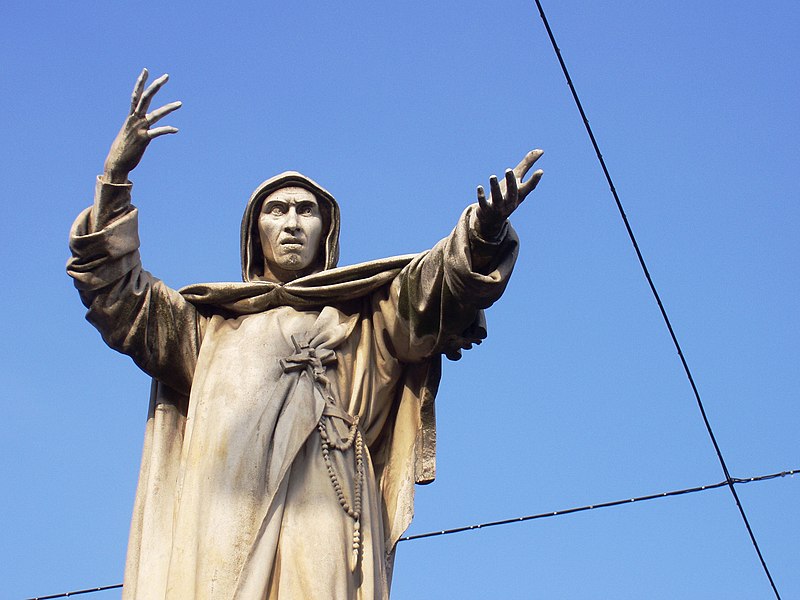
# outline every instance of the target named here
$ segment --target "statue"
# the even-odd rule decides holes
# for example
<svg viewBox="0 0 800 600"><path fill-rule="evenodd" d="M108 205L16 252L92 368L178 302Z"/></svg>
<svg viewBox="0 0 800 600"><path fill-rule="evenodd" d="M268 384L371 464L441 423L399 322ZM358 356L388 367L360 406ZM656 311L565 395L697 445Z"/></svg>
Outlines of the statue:
<svg viewBox="0 0 800 600"><path fill-rule="evenodd" d="M153 125L180 107L179 101L148 112L153 98L167 80L166 74L145 89L148 73L144 69L135 86L129 114L110 151L97 183L93 206L80 213L71 231L69 271L88 311L87 316L109 346L130 356L153 380L140 476L132 521L123 591L125 599L388 599L395 545L413 516L414 485L434 479L435 425L433 407L443 354L452 359L485 337L483 310L500 297L507 284L517 253L518 239L507 219L541 179L542 170L521 181L543 152L532 151L500 181L491 177L489 196L479 186L476 203L466 209L452 233L427 252L337 268L340 209L330 192L298 172L285 172L260 184L247 203L241 228L242 282L191 285L177 292L142 269L138 251L137 210L130 202L129 176L154 138L178 132L174 127Z"/></svg>

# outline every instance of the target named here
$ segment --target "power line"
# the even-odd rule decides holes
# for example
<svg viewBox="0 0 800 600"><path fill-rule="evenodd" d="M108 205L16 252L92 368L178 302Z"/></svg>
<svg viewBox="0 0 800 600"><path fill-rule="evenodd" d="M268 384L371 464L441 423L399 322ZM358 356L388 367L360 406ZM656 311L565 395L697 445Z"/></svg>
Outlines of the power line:
<svg viewBox="0 0 800 600"><path fill-rule="evenodd" d="M691 372L661 299L652 279L620 200L586 115L541 4L540 0L534 0L570 90L605 176L643 271L670 335L692 389L705 426L713 445L723 472L726 478L725 483L731 491L754 548L777 599L780 600L780 595L760 549L741 502L735 489L734 484L718 443L712 429Z"/></svg>
<svg viewBox="0 0 800 600"><path fill-rule="evenodd" d="M402 537L399 541L409 541L540 519L651 500L708 491L727 486L733 496L760 562L776 596L780 600L780 596L758 544L735 488L736 484L750 483L794 475L800 470L793 470L743 479L731 476L711 426L692 374L659 294L652 279L601 152L543 9L540 0L534 0L558 60L598 159L642 269L677 352L695 398L725 477L724 481L707 485L618 500L507 519ZM122 583L44 596L39 596L28 600L47 600L122 588Z"/></svg>
<svg viewBox="0 0 800 600"><path fill-rule="evenodd" d="M721 482L642 496L553 511L465 526L449 529L411 535L402 537L399 541L410 541L483 529L495 526L506 525L576 513L658 499L709 491L733 484L743 484L763 481L790 476L800 473L800 469L794 469L746 478L732 478ZM97 587L51 595L34 597L26 600L50 600L101 591L122 588L123 584L116 584L108 586Z"/></svg>
<svg viewBox="0 0 800 600"><path fill-rule="evenodd" d="M122 588L124 584L116 584L112 585L91 588L57 594L37 597L28 599L29 600L51 600L51 599L68 597L96 592Z"/></svg>
<svg viewBox="0 0 800 600"><path fill-rule="evenodd" d="M488 528L494 526L505 525L552 517L560 516L597 509L625 505L633 503L708 491L730 485L727 479L722 482L643 496L612 501L554 511L535 514L443 530L411 535L403 537L398 541L408 541ZM789 476L800 473L799 469L742 479L732 477L731 482L735 484L739 484L763 481L776 478Z"/></svg>

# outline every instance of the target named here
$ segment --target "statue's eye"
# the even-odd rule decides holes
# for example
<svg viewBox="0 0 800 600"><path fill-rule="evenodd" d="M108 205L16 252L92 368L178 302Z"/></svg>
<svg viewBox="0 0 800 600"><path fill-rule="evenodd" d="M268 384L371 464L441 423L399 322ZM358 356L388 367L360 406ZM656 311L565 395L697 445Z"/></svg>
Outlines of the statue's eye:
<svg viewBox="0 0 800 600"><path fill-rule="evenodd" d="M270 207L269 206L268 212L270 215L277 216L283 215L285 211L283 207L277 204Z"/></svg>
<svg viewBox="0 0 800 600"><path fill-rule="evenodd" d="M311 206L303 206L299 208L298 213L303 216L313 216L313 210Z"/></svg>

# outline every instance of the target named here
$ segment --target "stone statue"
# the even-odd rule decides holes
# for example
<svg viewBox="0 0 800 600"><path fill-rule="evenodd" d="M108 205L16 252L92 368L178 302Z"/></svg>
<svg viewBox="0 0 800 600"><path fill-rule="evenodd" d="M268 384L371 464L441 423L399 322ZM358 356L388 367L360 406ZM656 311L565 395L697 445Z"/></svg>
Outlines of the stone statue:
<svg viewBox="0 0 800 600"><path fill-rule="evenodd" d="M489 196L479 186L476 203L466 209L452 233L427 252L337 268L340 210L331 193L298 172L285 172L260 184L247 203L241 228L242 282L199 284L175 291L142 269L138 251L137 210L130 202L130 175L152 139L178 131L155 123L181 106L178 101L148 112L154 96L167 80L166 74L146 88L147 70L136 81L129 114L110 151L97 182L93 206L80 213L71 231L68 270L88 311L87 316L109 346L130 356L153 380L141 468L128 547L123 597L127 599L388 599L395 544L412 519L414 483L427 483L434 478L435 426L433 408L443 354L452 359L485 337L483 313L505 290L517 254L518 238L506 219L538 184L542 170L521 181L543 152L533 150L501 181L491 177Z"/></svg>

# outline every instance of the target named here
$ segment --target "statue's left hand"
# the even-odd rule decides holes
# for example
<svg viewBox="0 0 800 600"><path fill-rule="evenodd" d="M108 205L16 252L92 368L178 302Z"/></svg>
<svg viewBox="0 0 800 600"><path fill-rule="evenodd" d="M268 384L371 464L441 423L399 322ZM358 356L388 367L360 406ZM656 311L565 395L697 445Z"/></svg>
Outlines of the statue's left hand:
<svg viewBox="0 0 800 600"><path fill-rule="evenodd" d="M494 174L490 178L490 198L487 198L483 186L477 188L478 207L476 215L480 234L487 239L495 238L500 232L507 219L537 185L543 174L542 169L536 170L526 182L521 181L535 162L543 155L543 150L537 149L529 152L515 168L506 170L504 180L500 182Z"/></svg>

